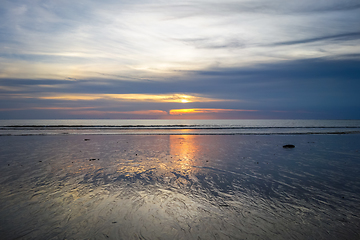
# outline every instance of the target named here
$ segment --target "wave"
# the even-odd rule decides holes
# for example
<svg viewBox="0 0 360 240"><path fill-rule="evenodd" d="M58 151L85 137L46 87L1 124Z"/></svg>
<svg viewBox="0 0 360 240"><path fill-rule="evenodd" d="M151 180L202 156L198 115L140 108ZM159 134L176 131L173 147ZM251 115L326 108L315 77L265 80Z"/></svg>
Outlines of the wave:
<svg viewBox="0 0 360 240"><path fill-rule="evenodd" d="M360 120L229 120L225 121L219 120L200 120L182 121L176 120L172 121L158 120L117 120L113 121L107 120L73 120L69 121L53 120L44 120L38 121L32 120L14 121L0 121L0 136L17 135L43 135L76 134L102 134L106 135L111 134L166 135L179 135L183 134L192 135L272 135L276 134L280 135L303 134L355 134L360 133Z"/></svg>
<svg viewBox="0 0 360 240"><path fill-rule="evenodd" d="M105 126L83 125L52 125L48 126L30 125L16 125L12 126L8 126L0 127L0 130L37 130L50 129L54 130L71 129L77 130L80 129L90 129L97 130L95 129L104 130L120 130L135 129L133 130L142 129L200 129L216 129L214 130L223 129L337 129L341 128L348 129L360 129L360 126L296 126L292 127L288 126L281 127L283 126L227 126L197 125L127 125L111 126L103 125Z"/></svg>
<svg viewBox="0 0 360 240"><path fill-rule="evenodd" d="M235 130L233 129L173 129L169 130L163 129L146 129L118 130L114 131L114 130L85 129L79 130L75 129L69 130L62 129L52 130L42 130L39 129L35 130L16 130L0 131L0 136L37 136L60 135L312 135L321 134L325 135L342 134L360 134L360 130L352 130L335 129L332 131L322 129L322 131L317 131L305 129L304 131L299 130L287 131L271 131L271 132L259 129L256 131L248 129L248 131L239 131L240 129Z"/></svg>

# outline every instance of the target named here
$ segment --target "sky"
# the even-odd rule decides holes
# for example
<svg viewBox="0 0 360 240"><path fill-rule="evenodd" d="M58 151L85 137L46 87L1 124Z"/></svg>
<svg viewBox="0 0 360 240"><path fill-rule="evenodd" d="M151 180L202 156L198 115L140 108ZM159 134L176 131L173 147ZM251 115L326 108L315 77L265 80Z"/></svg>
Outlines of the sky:
<svg viewBox="0 0 360 240"><path fill-rule="evenodd" d="M103 0L1 0L0 7L0 119L213 119L360 119L360 0L321 0L317 1L259 0L216 1L210 0L177 1L163 0L133 0L129 1Z"/></svg>

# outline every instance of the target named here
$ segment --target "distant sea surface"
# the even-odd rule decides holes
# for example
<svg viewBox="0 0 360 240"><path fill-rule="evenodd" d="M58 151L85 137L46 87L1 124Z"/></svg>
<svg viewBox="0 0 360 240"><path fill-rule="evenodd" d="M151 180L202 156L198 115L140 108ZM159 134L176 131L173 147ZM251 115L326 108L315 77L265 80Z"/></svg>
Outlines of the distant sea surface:
<svg viewBox="0 0 360 240"><path fill-rule="evenodd" d="M360 133L360 120L109 120L105 119L83 120L85 119L78 120L73 119L69 120L0 120L0 135L51 135L74 134L91 134L106 135L110 134L143 135L181 135L185 134L196 135L245 135L300 134L345 134Z"/></svg>

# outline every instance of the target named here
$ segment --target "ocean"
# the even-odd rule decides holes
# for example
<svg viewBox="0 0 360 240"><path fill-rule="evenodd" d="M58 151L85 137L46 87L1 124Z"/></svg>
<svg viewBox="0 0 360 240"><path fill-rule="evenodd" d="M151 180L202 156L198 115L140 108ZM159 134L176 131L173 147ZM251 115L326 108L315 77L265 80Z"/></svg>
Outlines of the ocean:
<svg viewBox="0 0 360 240"><path fill-rule="evenodd" d="M0 120L0 239L197 239L360 239L360 120L99 120ZM295 147L291 148L282 147L290 144Z"/></svg>
<svg viewBox="0 0 360 240"><path fill-rule="evenodd" d="M230 135L237 134L242 135L293 134L341 134L360 133L360 120L101 120L97 119L93 120L73 120L0 120L0 135L47 135L70 134L117 134L158 135L163 134L180 135L184 134L197 135L210 135L208 134Z"/></svg>

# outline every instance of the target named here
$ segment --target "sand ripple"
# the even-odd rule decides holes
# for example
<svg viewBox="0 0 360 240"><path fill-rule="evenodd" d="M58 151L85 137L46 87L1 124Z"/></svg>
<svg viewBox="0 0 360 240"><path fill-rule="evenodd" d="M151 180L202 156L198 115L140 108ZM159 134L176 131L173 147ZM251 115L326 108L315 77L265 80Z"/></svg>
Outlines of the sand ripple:
<svg viewBox="0 0 360 240"><path fill-rule="evenodd" d="M360 137L356 135L309 136L107 136L15 136L1 137L0 164L0 234L6 239L310 239L359 239L360 213L360 155L358 149ZM283 149L282 145L289 142L296 145L296 149Z"/></svg>

